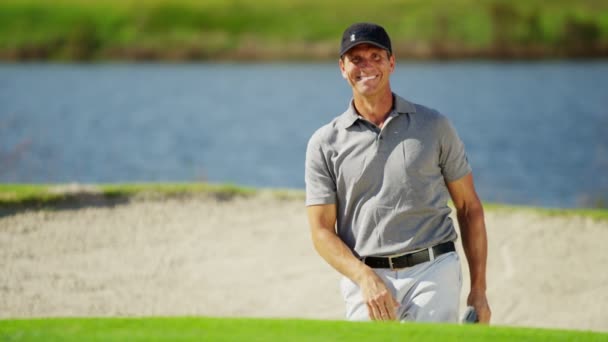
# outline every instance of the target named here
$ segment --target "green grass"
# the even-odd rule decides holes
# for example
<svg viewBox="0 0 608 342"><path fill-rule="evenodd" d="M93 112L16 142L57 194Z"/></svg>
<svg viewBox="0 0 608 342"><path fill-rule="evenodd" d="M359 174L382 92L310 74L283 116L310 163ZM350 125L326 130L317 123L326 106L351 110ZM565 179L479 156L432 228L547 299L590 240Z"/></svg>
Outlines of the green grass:
<svg viewBox="0 0 608 342"><path fill-rule="evenodd" d="M296 57L313 58L315 53L322 57L335 57L339 37L346 26L355 21L375 21L383 24L392 35L395 48L402 56L413 53L417 46L423 49L446 47L486 51L498 43L515 49L540 48L548 54L562 54L576 49L604 51L608 43L608 2L599 0L555 1L529 0L451 0L449 6L442 0L379 0L375 1L353 0L227 0L143 0L139 1L105 0L2 0L0 5L0 56L19 58L29 54L33 57L56 59L85 59L141 57L165 59L251 57L287 58ZM314 45L316 53L306 49Z"/></svg>
<svg viewBox="0 0 608 342"><path fill-rule="evenodd" d="M146 192L155 193L168 196L186 194L220 194L230 196L245 196L252 195L257 191L252 188L239 186L232 184L189 183L134 183L132 184L107 184L99 186L102 192L108 196L131 196Z"/></svg>
<svg viewBox="0 0 608 342"><path fill-rule="evenodd" d="M58 184L54 185L48 184L0 184L0 206L50 206L71 201L87 196L97 196L108 199L126 198L143 195L172 197L177 196L203 194L224 198L228 198L236 196L249 196L256 193L256 189L229 184L187 183L132 183L130 184L104 184L100 185L74 186Z"/></svg>
<svg viewBox="0 0 608 342"><path fill-rule="evenodd" d="M494 342L507 341L608 341L608 334L602 333L575 331L541 329L425 324L373 323L359 323L336 321L257 319L181 318L139 318L135 319L115 318L72 318L61 319L0 320L0 340L5 341L170 341L286 341L294 342L315 341L349 342L382 341L490 341Z"/></svg>
<svg viewBox="0 0 608 342"><path fill-rule="evenodd" d="M533 213L550 217L583 217L601 221L608 221L608 208L576 208L570 209L548 208L525 206L509 205L490 203L488 204L484 203L484 210L488 211L519 212L524 212Z"/></svg>
<svg viewBox="0 0 608 342"><path fill-rule="evenodd" d="M305 197L304 191L291 189L257 189L230 184L188 183L132 183L124 184L77 185L73 186L62 184L0 184L0 207L30 207L51 206L81 199L84 195L99 196L109 200L142 196L170 197L194 195L210 195L218 198L227 199L237 196L250 196L263 192L268 192L275 198L285 200L298 200L303 202ZM576 216L590 218L596 220L608 221L608 208L577 208L563 209L522 206L488 203L484 203L484 210L489 211L511 211L528 212L546 216L569 217Z"/></svg>

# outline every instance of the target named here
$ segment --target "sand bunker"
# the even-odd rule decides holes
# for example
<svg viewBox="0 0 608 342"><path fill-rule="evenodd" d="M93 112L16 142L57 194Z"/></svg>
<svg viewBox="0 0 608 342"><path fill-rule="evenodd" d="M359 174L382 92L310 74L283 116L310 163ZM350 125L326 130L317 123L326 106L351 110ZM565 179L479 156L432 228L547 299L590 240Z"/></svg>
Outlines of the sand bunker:
<svg viewBox="0 0 608 342"><path fill-rule="evenodd" d="M282 199L263 193L254 197L222 200L204 196L185 199L147 199L110 207L94 207L75 210L31 211L0 217L0 318L76 316L216 316L295 317L319 319L343 319L344 309L338 286L338 276L314 251L311 243L302 199ZM604 246L608 238L608 223L573 217L550 217L529 212L490 211L485 214L489 237L488 294L493 313L493 324L608 331L608 256ZM468 272L465 268L465 285L468 289Z"/></svg>

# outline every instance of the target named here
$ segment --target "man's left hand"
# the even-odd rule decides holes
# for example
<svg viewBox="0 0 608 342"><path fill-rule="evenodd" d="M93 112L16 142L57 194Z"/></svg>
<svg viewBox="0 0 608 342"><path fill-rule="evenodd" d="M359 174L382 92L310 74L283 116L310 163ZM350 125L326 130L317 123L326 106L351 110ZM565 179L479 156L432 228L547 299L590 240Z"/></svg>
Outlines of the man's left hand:
<svg viewBox="0 0 608 342"><path fill-rule="evenodd" d="M467 305L473 306L475 309L478 317L479 323L484 324L489 324L491 317L491 311L487 299L486 295L485 290L480 290L472 289L468 297L467 301Z"/></svg>

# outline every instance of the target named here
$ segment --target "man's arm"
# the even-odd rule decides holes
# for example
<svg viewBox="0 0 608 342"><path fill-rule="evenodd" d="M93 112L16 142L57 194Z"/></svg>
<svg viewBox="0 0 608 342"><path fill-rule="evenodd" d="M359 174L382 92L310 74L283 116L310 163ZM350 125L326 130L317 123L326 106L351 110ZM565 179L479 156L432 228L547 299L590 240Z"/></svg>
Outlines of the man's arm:
<svg viewBox="0 0 608 342"><path fill-rule="evenodd" d="M457 212L457 218L459 223L461 234L463 247L469 266L471 282L471 289L466 304L474 307L481 323L489 323L491 317L491 313L486 295L486 272L487 250L487 235L484 220L483 208L475 190L472 173L468 173L467 175L455 181L450 182L446 182L448 189Z"/></svg>
<svg viewBox="0 0 608 342"><path fill-rule="evenodd" d="M319 255L329 263L333 268L359 285L361 289L364 301L367 303L370 320L395 320L398 304L380 277L369 267L355 257L351 251L335 232L336 216L336 207L333 203L327 205L320 205L308 206L307 210L312 239L314 246Z"/></svg>

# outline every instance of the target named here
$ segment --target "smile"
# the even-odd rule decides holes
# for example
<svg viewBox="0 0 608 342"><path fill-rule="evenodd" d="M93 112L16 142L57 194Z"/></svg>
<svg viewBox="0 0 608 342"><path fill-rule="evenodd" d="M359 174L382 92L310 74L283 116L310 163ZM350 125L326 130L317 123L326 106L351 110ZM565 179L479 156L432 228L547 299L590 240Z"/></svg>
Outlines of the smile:
<svg viewBox="0 0 608 342"><path fill-rule="evenodd" d="M374 75L372 76L358 76L357 79L361 81L366 81L370 80L375 79L379 76L378 75Z"/></svg>

